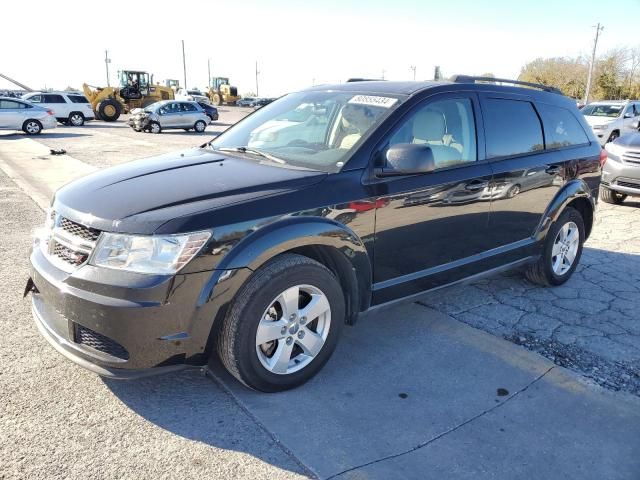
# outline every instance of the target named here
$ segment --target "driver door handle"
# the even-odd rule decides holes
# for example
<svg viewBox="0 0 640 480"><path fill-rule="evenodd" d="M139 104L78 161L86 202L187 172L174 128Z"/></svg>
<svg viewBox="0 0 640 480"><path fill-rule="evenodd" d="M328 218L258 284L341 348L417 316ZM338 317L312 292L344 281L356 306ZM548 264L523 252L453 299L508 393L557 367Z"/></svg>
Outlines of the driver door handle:
<svg viewBox="0 0 640 480"><path fill-rule="evenodd" d="M489 186L489 182L487 181L475 180L465 185L465 190L474 192L482 190Z"/></svg>

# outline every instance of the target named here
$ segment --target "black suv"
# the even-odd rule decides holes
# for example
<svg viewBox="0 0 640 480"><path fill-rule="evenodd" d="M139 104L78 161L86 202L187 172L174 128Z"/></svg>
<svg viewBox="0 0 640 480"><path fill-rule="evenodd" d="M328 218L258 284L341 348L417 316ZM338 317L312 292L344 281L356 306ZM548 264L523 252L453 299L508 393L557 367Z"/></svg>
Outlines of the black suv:
<svg viewBox="0 0 640 480"><path fill-rule="evenodd" d="M215 351L228 371L247 386L264 391L279 391L299 385L319 371L333 352L344 324L353 324L362 313L454 283L507 268L525 266L529 280L544 285L560 285L573 274L592 226L602 161L601 147L573 102L552 88L503 80L460 77L444 82L401 82L367 81L317 87L285 96L251 114L211 142L192 150L112 167L66 185L57 192L31 253L32 272L25 293L32 292L33 312L40 331L59 352L79 364L103 376L127 378L215 361Z"/></svg>

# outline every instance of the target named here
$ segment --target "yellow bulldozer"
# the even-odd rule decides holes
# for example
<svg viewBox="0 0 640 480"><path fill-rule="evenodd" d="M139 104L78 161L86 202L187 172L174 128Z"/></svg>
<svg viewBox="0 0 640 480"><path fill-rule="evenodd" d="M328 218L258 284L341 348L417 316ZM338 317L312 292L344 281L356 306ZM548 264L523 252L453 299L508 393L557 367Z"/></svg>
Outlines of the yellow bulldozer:
<svg viewBox="0 0 640 480"><path fill-rule="evenodd" d="M84 83L83 88L85 95L91 104L96 118L106 121L116 121L122 113L127 113L136 108L143 108L158 101L174 99L174 92L172 88L153 83L153 76L149 77L147 72L126 70L119 72L119 87L92 87Z"/></svg>
<svg viewBox="0 0 640 480"><path fill-rule="evenodd" d="M210 83L207 93L207 95L213 105L220 105L224 104L231 105L235 105L237 101L241 98L237 92L237 87L230 85L229 78L223 77L212 77Z"/></svg>

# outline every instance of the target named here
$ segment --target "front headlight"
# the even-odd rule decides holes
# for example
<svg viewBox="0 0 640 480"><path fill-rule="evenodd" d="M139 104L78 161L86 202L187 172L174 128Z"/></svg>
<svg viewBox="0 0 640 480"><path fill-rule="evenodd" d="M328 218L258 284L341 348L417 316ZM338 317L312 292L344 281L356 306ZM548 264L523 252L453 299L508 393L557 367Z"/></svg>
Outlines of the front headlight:
<svg viewBox="0 0 640 480"><path fill-rule="evenodd" d="M598 125L594 125L591 127L595 130L603 130L607 128L609 126L606 124L602 124Z"/></svg>
<svg viewBox="0 0 640 480"><path fill-rule="evenodd" d="M109 233L103 232L90 262L92 265L141 273L156 274L174 274L187 264L202 248L211 236L211 232L201 232L179 235L161 235L143 236Z"/></svg>

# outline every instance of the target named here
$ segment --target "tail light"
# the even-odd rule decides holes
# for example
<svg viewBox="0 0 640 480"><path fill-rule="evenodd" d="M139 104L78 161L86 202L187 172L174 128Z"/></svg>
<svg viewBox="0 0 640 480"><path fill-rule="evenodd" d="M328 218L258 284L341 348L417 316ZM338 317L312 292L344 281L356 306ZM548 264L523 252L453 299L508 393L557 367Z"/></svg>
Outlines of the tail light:
<svg viewBox="0 0 640 480"><path fill-rule="evenodd" d="M52 115L50 116L54 115L54 114L53 110L49 109L47 109L47 111L48 115Z"/></svg>
<svg viewBox="0 0 640 480"><path fill-rule="evenodd" d="M605 164L607 160L607 152L605 149L601 149L600 156L600 164L602 168Z"/></svg>

